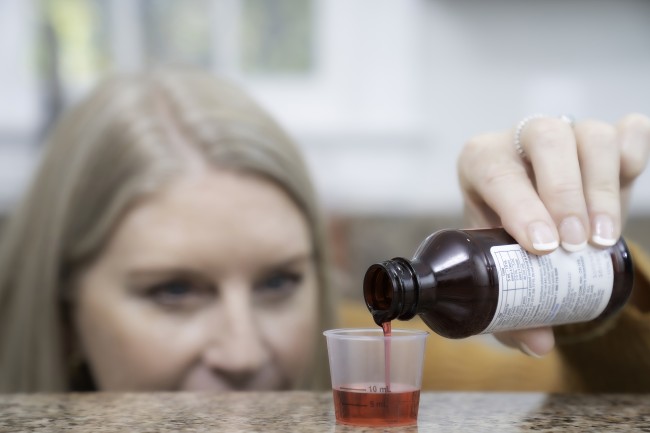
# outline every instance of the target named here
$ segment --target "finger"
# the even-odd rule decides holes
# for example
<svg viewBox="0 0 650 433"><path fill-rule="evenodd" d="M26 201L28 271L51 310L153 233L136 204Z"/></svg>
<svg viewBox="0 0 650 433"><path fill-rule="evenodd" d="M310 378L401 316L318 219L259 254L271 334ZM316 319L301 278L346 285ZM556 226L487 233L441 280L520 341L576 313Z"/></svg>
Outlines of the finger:
<svg viewBox="0 0 650 433"><path fill-rule="evenodd" d="M621 157L621 186L625 187L635 180L646 168L650 155L650 118L644 115L638 114L632 114L625 117L618 123L617 127Z"/></svg>
<svg viewBox="0 0 650 433"><path fill-rule="evenodd" d="M591 232L591 239L594 244L602 246L610 246L615 244L620 236L621 231L620 170L620 155L616 129L611 125L602 122L592 121L583 121L574 127L582 176L582 182L590 220Z"/></svg>
<svg viewBox="0 0 650 433"><path fill-rule="evenodd" d="M503 154L500 148L504 133L486 133L479 136L474 137L465 144L457 160L457 172L464 203L464 212L470 224L480 227L500 225L500 218L487 204L484 198L476 188L482 176L476 169L485 167L484 162L488 157L491 161Z"/></svg>
<svg viewBox="0 0 650 433"><path fill-rule="evenodd" d="M472 202L486 205L475 204L474 208L487 207L498 215L503 226L526 250L537 253L548 252L558 247L558 235L554 222L536 192L526 165L517 153L513 145L513 132L506 133L490 134L475 137L466 144L459 159L459 173L461 186Z"/></svg>
<svg viewBox="0 0 650 433"><path fill-rule="evenodd" d="M569 251L576 251L582 249L586 245L590 225L582 183L580 163L578 158L577 145L573 130L567 122L557 118L546 117L531 120L521 132L521 143L532 165L538 194L558 230L561 243L564 248Z"/></svg>
<svg viewBox="0 0 650 433"><path fill-rule="evenodd" d="M650 155L650 118L644 115L638 114L630 114L622 119L617 126L621 156L620 180L621 188L621 220L625 221L629 200L631 188L634 181L646 168Z"/></svg>
<svg viewBox="0 0 650 433"><path fill-rule="evenodd" d="M553 349L555 342L552 328L548 327L536 328L503 332L494 334L495 338L503 344L509 347L517 349L530 356L537 357L541 357L547 354Z"/></svg>

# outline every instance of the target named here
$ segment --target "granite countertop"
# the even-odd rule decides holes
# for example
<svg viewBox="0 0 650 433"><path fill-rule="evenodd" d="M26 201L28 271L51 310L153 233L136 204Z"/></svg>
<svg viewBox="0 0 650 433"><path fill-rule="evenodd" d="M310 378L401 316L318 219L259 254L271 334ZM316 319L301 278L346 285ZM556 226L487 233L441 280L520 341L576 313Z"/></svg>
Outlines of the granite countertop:
<svg viewBox="0 0 650 433"><path fill-rule="evenodd" d="M304 432L368 432L372 431L443 432L517 432L529 430L540 431L606 431L611 432L650 431L650 394L569 395L533 393L498 393L428 392L421 395L418 425L409 427L378 428L348 427L335 422L331 392L290 392L270 393L97 393L75 394L32 394L0 395L0 432L113 432L117 431L132 432L277 432L297 431Z"/></svg>

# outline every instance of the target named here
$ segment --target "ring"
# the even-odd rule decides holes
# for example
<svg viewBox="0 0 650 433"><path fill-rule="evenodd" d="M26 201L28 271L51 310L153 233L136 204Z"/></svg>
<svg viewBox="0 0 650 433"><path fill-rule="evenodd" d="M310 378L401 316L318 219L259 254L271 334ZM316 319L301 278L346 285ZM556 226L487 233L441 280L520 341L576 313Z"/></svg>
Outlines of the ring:
<svg viewBox="0 0 650 433"><path fill-rule="evenodd" d="M535 119L547 117L555 117L544 114L533 114L522 119L518 124L515 131L514 141L514 145L517 152L522 159L528 160L527 156L521 144L521 134L526 125L531 121ZM574 124L574 120L573 116L562 114L563 115L554 116L567 123L572 127Z"/></svg>

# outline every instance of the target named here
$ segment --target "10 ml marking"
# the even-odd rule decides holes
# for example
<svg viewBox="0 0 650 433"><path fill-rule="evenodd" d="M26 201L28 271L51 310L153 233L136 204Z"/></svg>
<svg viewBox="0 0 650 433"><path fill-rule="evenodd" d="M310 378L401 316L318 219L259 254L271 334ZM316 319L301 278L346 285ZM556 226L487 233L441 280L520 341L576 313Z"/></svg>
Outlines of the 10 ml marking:
<svg viewBox="0 0 650 433"><path fill-rule="evenodd" d="M375 393L379 392L380 393L387 393L391 392L389 387L388 386L384 387L378 387L375 385L370 385L372 386L368 386L368 392Z"/></svg>

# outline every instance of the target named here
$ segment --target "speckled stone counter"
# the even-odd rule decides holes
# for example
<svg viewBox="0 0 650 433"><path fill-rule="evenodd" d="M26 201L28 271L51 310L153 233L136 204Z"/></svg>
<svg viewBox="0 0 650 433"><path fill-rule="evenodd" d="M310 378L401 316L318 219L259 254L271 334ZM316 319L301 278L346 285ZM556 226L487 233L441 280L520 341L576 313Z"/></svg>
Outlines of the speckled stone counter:
<svg viewBox="0 0 650 433"><path fill-rule="evenodd" d="M343 426L335 422L331 393L284 392L279 393L231 393L227 394L187 393L120 394L116 393L0 395L0 432L249 432L362 432L379 431L436 432L481 432L560 431L611 432L650 431L650 395L551 395L531 393L422 393L418 426L379 429Z"/></svg>

